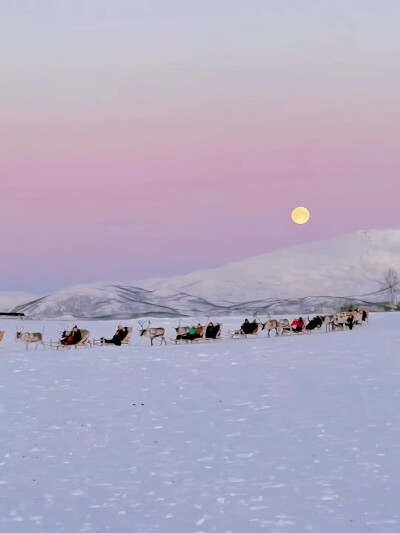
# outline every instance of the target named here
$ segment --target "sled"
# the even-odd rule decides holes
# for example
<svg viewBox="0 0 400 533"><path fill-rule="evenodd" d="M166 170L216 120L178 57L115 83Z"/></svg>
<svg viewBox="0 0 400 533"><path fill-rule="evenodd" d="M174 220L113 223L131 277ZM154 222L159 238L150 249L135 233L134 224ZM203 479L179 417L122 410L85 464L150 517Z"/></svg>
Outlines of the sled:
<svg viewBox="0 0 400 533"><path fill-rule="evenodd" d="M133 332L133 327L129 327L127 328L128 332L127 335L121 342L121 346L130 346L131 344L131 339ZM104 343L99 339L93 339L92 344L95 346L114 346L120 347L112 343Z"/></svg>
<svg viewBox="0 0 400 533"><path fill-rule="evenodd" d="M247 337L253 338L257 336L259 331L259 324L257 324L255 328L254 328L252 332L245 332L242 328L234 330L228 330L228 335L233 339L244 339L249 338Z"/></svg>
<svg viewBox="0 0 400 533"><path fill-rule="evenodd" d="M215 336L209 337L211 336L207 336L207 334L208 326L204 328L203 335L199 338L194 339L193 342L199 343L200 342L211 342L216 341L221 339L221 337L222 323L215 323L214 326L218 328L217 329Z"/></svg>
<svg viewBox="0 0 400 533"><path fill-rule="evenodd" d="M188 326L180 326L176 328L175 329L177 333L177 336L184 337L182 338L177 338L172 341L176 344L185 344L195 342L202 338L205 333L206 327L207 326L198 326L194 329L196 329L196 335L198 335L198 337L191 338L185 336L189 334L189 330L192 328Z"/></svg>
<svg viewBox="0 0 400 533"><path fill-rule="evenodd" d="M77 349L78 348L83 348L92 347L92 342L91 344L90 338L91 332L85 329L80 329L82 337L79 343L66 345L61 343L61 339L55 342L51 341L49 345L51 349L62 350L69 350L73 348Z"/></svg>

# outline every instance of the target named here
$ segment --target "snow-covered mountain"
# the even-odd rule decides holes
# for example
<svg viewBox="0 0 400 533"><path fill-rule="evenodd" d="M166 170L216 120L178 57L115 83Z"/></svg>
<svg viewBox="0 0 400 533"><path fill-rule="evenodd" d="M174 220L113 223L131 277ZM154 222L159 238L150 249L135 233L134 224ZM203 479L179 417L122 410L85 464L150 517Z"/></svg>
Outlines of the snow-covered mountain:
<svg viewBox="0 0 400 533"><path fill-rule="evenodd" d="M200 298L182 294L176 292L167 296L152 291L129 285L99 283L90 285L85 285L68 288L26 304L15 307L13 311L23 312L28 316L34 318L95 318L99 319L126 318L131 318L149 316L166 316L171 317L180 316L190 310L202 313L207 310L216 308L211 302L207 302Z"/></svg>
<svg viewBox="0 0 400 533"><path fill-rule="evenodd" d="M345 305L368 305L385 300L385 294L380 291L385 273L390 267L400 272L400 230L370 230L346 234L334 239L295 246L255 257L219 268L199 271L187 275L161 280L146 280L129 284L100 283L69 288L26 304L19 305L13 309L36 318L58 318L65 317L88 318L125 318L143 316L177 316L199 314L218 316L245 313L322 312L332 312Z"/></svg>
<svg viewBox="0 0 400 533"><path fill-rule="evenodd" d="M278 251L261 255L216 269L199 271L194 273L164 280L157 283L147 282L138 283L140 287L162 290L175 290L197 295L215 302L238 302L275 297L280 298L295 298L313 295L344 296L368 294L379 289L379 283L389 267L400 270L400 229L394 230L377 230L361 231L343 235L333 239L289 247Z"/></svg>

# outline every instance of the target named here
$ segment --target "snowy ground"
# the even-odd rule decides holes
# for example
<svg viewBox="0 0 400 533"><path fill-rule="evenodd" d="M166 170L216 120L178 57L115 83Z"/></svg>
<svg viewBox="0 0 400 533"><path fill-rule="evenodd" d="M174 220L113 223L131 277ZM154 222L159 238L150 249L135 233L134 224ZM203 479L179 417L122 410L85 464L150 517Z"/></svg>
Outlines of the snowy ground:
<svg viewBox="0 0 400 533"><path fill-rule="evenodd" d="M6 330L6 338L0 346L0 531L6 533L210 533L302 533L398 533L400 529L400 318L399 314L371 314L370 324L352 332L321 333L285 338L259 338L198 345L150 347L134 333L134 347L81 349L67 352L25 350L13 340L16 325L42 330L43 322L0 320L0 330ZM99 336L112 334L116 322L77 322ZM57 322L45 322L45 338L56 338L64 325ZM232 317L223 321L225 330L241 323Z"/></svg>

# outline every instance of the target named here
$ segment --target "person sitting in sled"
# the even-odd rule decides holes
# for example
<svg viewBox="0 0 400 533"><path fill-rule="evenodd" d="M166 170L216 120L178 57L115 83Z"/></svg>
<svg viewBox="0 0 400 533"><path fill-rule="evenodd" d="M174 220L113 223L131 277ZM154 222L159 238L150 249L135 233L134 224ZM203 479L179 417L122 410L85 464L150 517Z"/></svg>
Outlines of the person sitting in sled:
<svg viewBox="0 0 400 533"><path fill-rule="evenodd" d="M189 329L188 333L181 335L177 335L176 340L188 340L192 341L197 338L200 338L201 336L198 332L201 327L201 324L197 327L193 326L189 328Z"/></svg>
<svg viewBox="0 0 400 533"><path fill-rule="evenodd" d="M253 320L250 325L251 326L251 330L250 333L253 333L258 330L258 324L256 319L253 319Z"/></svg>
<svg viewBox="0 0 400 533"><path fill-rule="evenodd" d="M250 323L248 319L246 318L244 322L241 326L241 329L244 334L252 334L257 330L258 326L256 319L252 320L254 321Z"/></svg>
<svg viewBox="0 0 400 533"><path fill-rule="evenodd" d="M205 336L207 338L216 339L217 335L218 334L220 329L220 325L218 324L214 325L211 321L207 326Z"/></svg>
<svg viewBox="0 0 400 533"><path fill-rule="evenodd" d="M192 341L193 340L197 338L200 338L201 336L199 332L201 328L201 325L196 326L192 326L189 330L188 335L187 333L187 338Z"/></svg>
<svg viewBox="0 0 400 533"><path fill-rule="evenodd" d="M252 329L252 326L247 318L246 318L243 324L241 325L241 329L244 334L248 334L251 333Z"/></svg>
<svg viewBox="0 0 400 533"><path fill-rule="evenodd" d="M128 328L120 325L118 325L116 332L113 337L112 339L105 339L103 336L101 339L101 343L104 344L113 344L117 346L121 346L122 341L125 339L128 334Z"/></svg>
<svg viewBox="0 0 400 533"><path fill-rule="evenodd" d="M292 331L297 332L301 332L303 329L305 325L304 321L303 320L301 316L299 319L294 319L291 325Z"/></svg>
<svg viewBox="0 0 400 533"><path fill-rule="evenodd" d="M352 330L354 325L354 315L351 315L347 318L346 325L349 329L350 330Z"/></svg>
<svg viewBox="0 0 400 533"><path fill-rule="evenodd" d="M62 341L61 339L61 344L66 345L73 345L77 344L81 341L82 337L81 332L76 325L72 328L68 335L64 330Z"/></svg>

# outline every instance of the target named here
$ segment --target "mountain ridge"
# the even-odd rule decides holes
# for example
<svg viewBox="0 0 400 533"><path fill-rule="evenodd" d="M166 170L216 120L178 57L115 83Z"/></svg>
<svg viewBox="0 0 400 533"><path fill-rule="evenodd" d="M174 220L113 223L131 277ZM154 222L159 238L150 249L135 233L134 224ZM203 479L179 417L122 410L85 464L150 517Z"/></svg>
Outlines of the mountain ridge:
<svg viewBox="0 0 400 533"><path fill-rule="evenodd" d="M266 285L269 290L268 296L285 297L295 297L324 294L332 296L349 295L359 296L370 293L377 289L386 268L400 268L400 229L388 230L361 230L351 233L346 233L335 238L287 247L280 250L256 256L220 267L191 273L166 279L154 284L145 280L135 283L140 286L146 288L187 290L199 294L195 287L201 281L204 289L201 294L211 296L207 292L207 279L212 291L212 297L216 297L215 288L211 283L210 278L222 285L232 273L236 275L236 281L245 281L248 292L249 276L260 285ZM309 286L305 284L304 266L307 262L312 273ZM302 268L303 282L299 283L298 268ZM351 271L355 272L356 281L345 275ZM335 284L327 284L326 280L333 275ZM247 298L242 295L236 298L236 302ZM381 250L382 244L386 245L384 255ZM326 257L326 252L330 252L330 258ZM270 279L274 283L265 283ZM264 283L259 281L264 276ZM318 286L318 291L312 290ZM285 276L281 275L284 269Z"/></svg>
<svg viewBox="0 0 400 533"><path fill-rule="evenodd" d="M29 316L47 318L75 317L80 318L123 318L143 316L181 316L202 313L210 315L252 312L262 309L272 310L289 308L293 311L312 312L317 309L321 312L325 309L333 310L347 302L357 305L381 305L385 298L381 285L386 271L390 268L400 271L400 229L383 230L361 230L357 232L343 234L335 238L292 246L219 267L164 279L143 280L130 283L110 283L102 282L71 287L29 302L20 303L11 310L25 313Z"/></svg>

